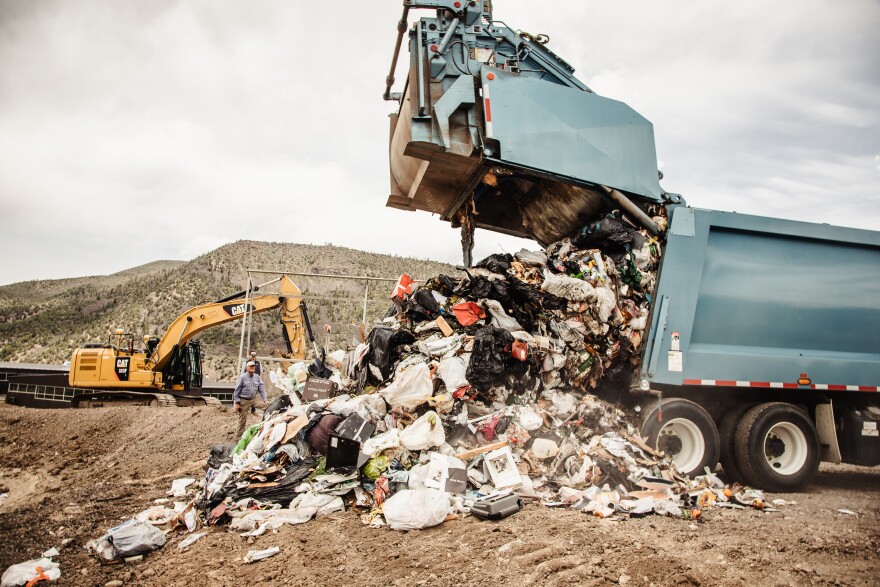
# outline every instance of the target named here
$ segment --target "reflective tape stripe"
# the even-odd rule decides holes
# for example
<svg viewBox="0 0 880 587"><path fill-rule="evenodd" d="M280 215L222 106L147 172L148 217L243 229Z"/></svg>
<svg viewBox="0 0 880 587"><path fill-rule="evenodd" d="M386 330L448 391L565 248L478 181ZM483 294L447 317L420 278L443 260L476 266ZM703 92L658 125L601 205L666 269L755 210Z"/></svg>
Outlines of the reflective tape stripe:
<svg viewBox="0 0 880 587"><path fill-rule="evenodd" d="M485 83L483 86L484 110L486 125L486 134L487 138L493 138L493 128L489 84Z"/></svg>
<svg viewBox="0 0 880 587"><path fill-rule="evenodd" d="M778 389L803 389L807 386L801 386L797 383L785 382L734 381L730 380L686 379L684 379L682 384L687 385L730 387L769 388ZM880 387L876 386L865 386L830 384L812 384L808 388L816 390L845 391L880 392Z"/></svg>

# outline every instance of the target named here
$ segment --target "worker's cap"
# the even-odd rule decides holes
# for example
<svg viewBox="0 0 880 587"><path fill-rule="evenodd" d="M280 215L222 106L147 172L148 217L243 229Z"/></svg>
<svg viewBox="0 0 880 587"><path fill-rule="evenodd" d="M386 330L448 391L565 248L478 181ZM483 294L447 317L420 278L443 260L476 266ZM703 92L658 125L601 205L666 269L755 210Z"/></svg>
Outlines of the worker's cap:
<svg viewBox="0 0 880 587"><path fill-rule="evenodd" d="M246 364L247 367L255 367L256 363L253 361L248 361Z"/></svg>
<svg viewBox="0 0 880 587"><path fill-rule="evenodd" d="M250 355L255 357L257 355L256 351L252 351L251 350Z"/></svg>

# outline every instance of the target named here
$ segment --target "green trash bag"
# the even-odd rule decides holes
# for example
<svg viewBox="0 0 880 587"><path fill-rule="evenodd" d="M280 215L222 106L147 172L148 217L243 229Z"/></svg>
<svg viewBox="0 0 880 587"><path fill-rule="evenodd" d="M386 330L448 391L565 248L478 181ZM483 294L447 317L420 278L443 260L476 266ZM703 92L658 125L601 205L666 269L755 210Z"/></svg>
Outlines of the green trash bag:
<svg viewBox="0 0 880 587"><path fill-rule="evenodd" d="M247 447L249 443L257 433L259 431L261 424L259 423L253 425L246 430L239 441L236 445L233 451L233 454L239 454Z"/></svg>
<svg viewBox="0 0 880 587"><path fill-rule="evenodd" d="M390 459L385 456L379 456L369 460L365 466L364 471L365 476L371 480L377 479L390 465Z"/></svg>

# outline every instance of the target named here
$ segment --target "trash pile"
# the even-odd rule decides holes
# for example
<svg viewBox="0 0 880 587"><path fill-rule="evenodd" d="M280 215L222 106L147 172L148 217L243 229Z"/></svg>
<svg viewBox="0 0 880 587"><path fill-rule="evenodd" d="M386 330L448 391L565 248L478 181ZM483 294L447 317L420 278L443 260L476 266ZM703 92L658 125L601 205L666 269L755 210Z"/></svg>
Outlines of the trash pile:
<svg viewBox="0 0 880 587"><path fill-rule="evenodd" d="M654 514L697 520L710 506L757 507L770 511L762 492L726 485L710 472L690 480L679 473L672 462L646 445L621 410L594 395L604 387L624 389L637 367L662 248L660 242L611 213L570 238L550 245L544 251L491 255L459 279L441 275L418 287L404 274L394 291L392 310L352 351L337 351L309 366L301 362L271 375L273 382L288 391L265 408L262 422L249 428L235 445L214 445L201 483L181 479L172 493L192 498L171 508L159 503L97 540L91 547L101 558L118 558L135 552L119 533L141 534L140 544L153 544L141 526L186 527L193 543L201 526L226 525L246 538L355 507L366 525L403 530L427 528L461 515L497 520L517 512L524 501L573 508L603 519ZM276 552L253 551L252 561ZM665 229L665 217L657 216L653 221Z"/></svg>

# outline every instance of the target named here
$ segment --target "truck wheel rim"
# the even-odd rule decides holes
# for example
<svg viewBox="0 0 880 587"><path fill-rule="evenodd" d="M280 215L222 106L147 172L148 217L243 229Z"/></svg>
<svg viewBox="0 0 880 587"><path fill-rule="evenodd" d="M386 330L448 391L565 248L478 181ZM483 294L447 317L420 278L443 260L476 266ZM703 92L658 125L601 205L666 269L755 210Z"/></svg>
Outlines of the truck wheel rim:
<svg viewBox="0 0 880 587"><path fill-rule="evenodd" d="M684 474L695 470L702 460L705 452L705 442L699 427L692 421L679 418L667 421L658 433L657 448L670 455L677 468Z"/></svg>
<svg viewBox="0 0 880 587"><path fill-rule="evenodd" d="M764 438L764 454L768 464L775 473L782 475L792 475L798 473L803 467L806 462L808 452L806 439L802 431L795 424L788 422L782 422L771 427Z"/></svg>

